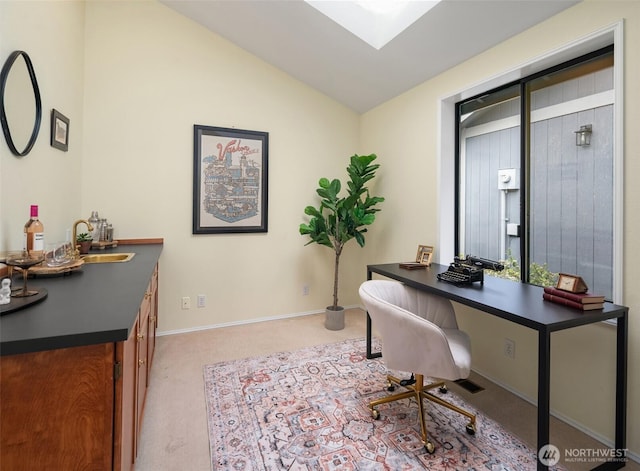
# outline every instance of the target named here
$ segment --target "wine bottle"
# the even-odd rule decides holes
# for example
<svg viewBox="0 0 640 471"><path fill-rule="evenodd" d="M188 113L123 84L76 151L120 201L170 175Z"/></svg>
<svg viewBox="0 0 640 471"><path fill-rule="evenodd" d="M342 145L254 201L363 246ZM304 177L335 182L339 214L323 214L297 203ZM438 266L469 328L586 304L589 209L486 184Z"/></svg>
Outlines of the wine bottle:
<svg viewBox="0 0 640 471"><path fill-rule="evenodd" d="M31 255L40 255L44 253L44 227L42 223L38 218L38 205L31 205L30 210L30 218L24 226L24 249Z"/></svg>

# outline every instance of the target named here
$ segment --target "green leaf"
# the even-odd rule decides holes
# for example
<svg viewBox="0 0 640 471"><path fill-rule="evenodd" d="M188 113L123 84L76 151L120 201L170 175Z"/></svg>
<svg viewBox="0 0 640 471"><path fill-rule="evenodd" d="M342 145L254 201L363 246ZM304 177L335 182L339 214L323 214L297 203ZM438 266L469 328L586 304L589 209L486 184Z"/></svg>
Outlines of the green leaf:
<svg viewBox="0 0 640 471"><path fill-rule="evenodd" d="M322 216L321 212L319 210L312 206L307 206L304 211L307 215L321 218Z"/></svg>
<svg viewBox="0 0 640 471"><path fill-rule="evenodd" d="M303 235L309 234L311 232L311 228L306 224L302 223L304 224L300 224L299 229L300 234Z"/></svg>
<svg viewBox="0 0 640 471"><path fill-rule="evenodd" d="M320 178L316 192L321 199L319 207L307 206L303 212L311 219L306 223L300 224L299 229L300 234L308 237L309 241L305 245L315 243L329 247L334 250L336 259L336 268L345 243L354 238L360 247L364 247L367 227L375 221L375 213L381 210L374 206L385 201L383 197L370 196L368 189L365 185L374 178L380 165L371 163L378 157L374 154L362 155L356 155L350 157L349 164L346 169L349 178L345 183L347 195L341 197L342 184L339 179ZM338 273L335 272L334 305L337 305L337 293Z"/></svg>
<svg viewBox="0 0 640 471"><path fill-rule="evenodd" d="M371 225L375 220L375 215L373 214L366 214L362 219L362 224L367 225Z"/></svg>

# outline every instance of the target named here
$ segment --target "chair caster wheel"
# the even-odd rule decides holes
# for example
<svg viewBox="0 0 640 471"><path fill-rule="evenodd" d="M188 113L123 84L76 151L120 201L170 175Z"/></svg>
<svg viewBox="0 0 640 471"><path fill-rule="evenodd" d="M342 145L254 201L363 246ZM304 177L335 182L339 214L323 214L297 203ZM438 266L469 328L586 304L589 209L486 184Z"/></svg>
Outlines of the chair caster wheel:
<svg viewBox="0 0 640 471"><path fill-rule="evenodd" d="M446 385L439 387L439 392L443 394L444 394L448 393L448 389Z"/></svg>
<svg viewBox="0 0 640 471"><path fill-rule="evenodd" d="M395 385L389 382L387 385L387 391L391 392L394 391L395 391Z"/></svg>
<svg viewBox="0 0 640 471"><path fill-rule="evenodd" d="M380 414L378 410L372 409L372 416L374 420L378 420L380 418Z"/></svg>
<svg viewBox="0 0 640 471"><path fill-rule="evenodd" d="M466 432L470 435L475 435L476 431L476 427L474 423L470 423L466 425Z"/></svg>
<svg viewBox="0 0 640 471"><path fill-rule="evenodd" d="M432 442L428 441L425 443L425 447L426 451L430 454L433 454L435 451L435 447Z"/></svg>

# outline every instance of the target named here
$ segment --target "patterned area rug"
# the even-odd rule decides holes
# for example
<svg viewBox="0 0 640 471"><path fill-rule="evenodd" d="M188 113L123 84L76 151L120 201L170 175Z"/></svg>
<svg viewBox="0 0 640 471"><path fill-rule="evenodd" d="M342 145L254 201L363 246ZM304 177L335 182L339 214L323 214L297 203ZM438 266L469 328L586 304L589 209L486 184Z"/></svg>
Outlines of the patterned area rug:
<svg viewBox="0 0 640 471"><path fill-rule="evenodd" d="M368 407L368 401L386 394L386 369L382 359L366 360L364 338L255 358L224 362L204 367L205 386L212 465L215 470L408 470L418 469L439 470L531 470L536 468L535 451L507 432L498 424L478 413L476 435L465 433L466 418L442 407L427 402L428 419L427 426L436 450L434 454L427 454L421 441L416 402L407 400L399 401L379 406L380 420L374 420ZM459 396L449 391L445 398L475 413ZM391 372L401 377L409 377L407 373Z"/></svg>

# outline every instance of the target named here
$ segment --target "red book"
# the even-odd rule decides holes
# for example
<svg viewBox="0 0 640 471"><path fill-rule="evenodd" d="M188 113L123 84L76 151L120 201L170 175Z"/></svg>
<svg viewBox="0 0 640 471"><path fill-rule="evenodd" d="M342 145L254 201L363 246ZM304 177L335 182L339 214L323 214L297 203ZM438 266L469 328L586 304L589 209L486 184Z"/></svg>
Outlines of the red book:
<svg viewBox="0 0 640 471"><path fill-rule="evenodd" d="M579 302L572 301L572 300L562 296L558 296L550 294L545 292L543 294L543 298L548 301L585 311L590 310L602 309L605 305L602 303L591 303L583 304Z"/></svg>
<svg viewBox="0 0 640 471"><path fill-rule="evenodd" d="M599 303L603 303L605 299L603 295L596 295L589 293L573 293L552 287L545 287L544 292L551 295L563 297L578 303L585 304Z"/></svg>

